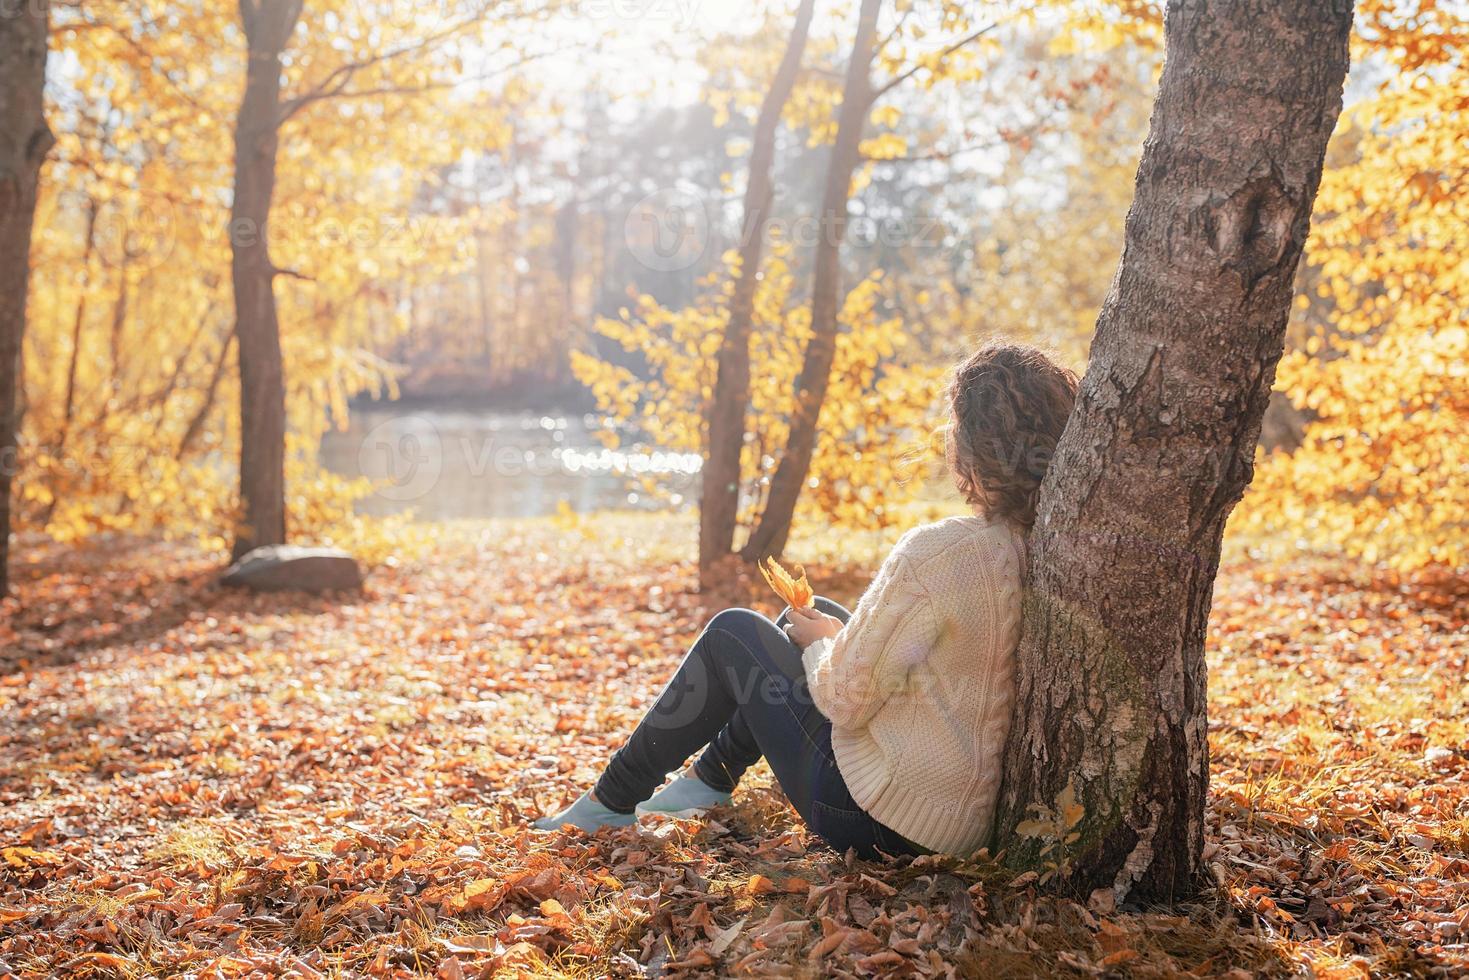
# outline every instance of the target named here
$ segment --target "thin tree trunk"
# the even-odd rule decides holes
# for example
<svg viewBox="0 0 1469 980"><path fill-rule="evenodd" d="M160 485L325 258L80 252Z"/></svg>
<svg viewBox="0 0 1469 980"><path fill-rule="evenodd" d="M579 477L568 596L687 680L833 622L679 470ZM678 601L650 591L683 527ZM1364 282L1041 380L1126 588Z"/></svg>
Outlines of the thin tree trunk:
<svg viewBox="0 0 1469 980"><path fill-rule="evenodd" d="M494 336L494 318L491 301L490 266L485 253L485 236L477 231L474 237L476 252L476 269L475 276L480 322L479 326L482 339L485 362L484 376L487 384L491 382L493 375L495 351Z"/></svg>
<svg viewBox="0 0 1469 980"><path fill-rule="evenodd" d="M41 167L54 141L43 114L49 10L47 0L32 0L0 15L0 598L8 592L12 484L18 463L16 397L20 351L24 336L30 267L30 247Z"/></svg>
<svg viewBox="0 0 1469 980"><path fill-rule="evenodd" d="M1307 231L1329 137L1340 109L1353 7L1350 0L1297 0L1265 5L1237 0L1170 0L1166 20L1167 57L1127 221L1124 255L1102 312L1078 403L1046 477L1038 521L1030 537L1031 568L997 839L1013 865L1034 867L1060 861L1059 882L1081 892L1104 886L1138 899L1166 901L1186 894L1200 882L1208 771L1203 644L1225 521L1252 476L1253 455L1283 342L1295 271ZM1076 806L1050 831L1032 821L1072 799Z"/></svg>
<svg viewBox="0 0 1469 980"><path fill-rule="evenodd" d="M567 326L575 322L575 283L578 267L577 237L580 224L580 204L573 191L572 197L556 211L554 222L554 240L555 270L561 286L562 320Z"/></svg>
<svg viewBox="0 0 1469 980"><path fill-rule="evenodd" d="M145 400L136 398L127 406L128 410L135 404L146 404L158 410L153 432L155 436L162 432L170 418L168 402L181 383L189 361L203 334L211 318L210 313L206 312L199 320L178 357L168 380L162 388ZM233 339L233 331L228 335Z"/></svg>
<svg viewBox="0 0 1469 980"><path fill-rule="evenodd" d="M239 483L243 513L232 550L236 558L259 546L286 542L284 475L284 449L286 429L284 374L273 281L276 273L268 248L268 224L274 188L281 105L282 55L302 11L302 0L238 0L248 47L246 85L236 125L234 191L231 215L232 274L240 373L241 443Z"/></svg>
<svg viewBox="0 0 1469 980"><path fill-rule="evenodd" d="M58 457L65 451L74 419L77 377L82 346L82 338L89 298L91 261L94 250L96 225L98 216L98 202L89 198L87 210L86 228L78 282L78 297L75 305L71 338L72 342L65 389L61 422L57 437L56 453Z"/></svg>
<svg viewBox="0 0 1469 980"><path fill-rule="evenodd" d="M509 336L511 349L526 350L532 347L529 330L525 329L523 290L525 278L516 264L526 253L526 235L522 226L521 189L519 181L519 163L521 158L518 127L512 125L507 153L507 160L510 183L508 200L510 217L505 226L508 235L505 267L509 272ZM531 364L522 364L520 370L529 374ZM541 377L547 376L543 369Z"/></svg>
<svg viewBox="0 0 1469 980"><path fill-rule="evenodd" d="M811 335L797 384L796 401L785 449L771 483L765 508L741 555L750 561L783 551L802 486L806 481L817 437L817 428L834 358L841 300L841 246L846 236L851 179L861 161L860 144L874 94L869 72L876 50L876 28L882 0L863 0L854 44L846 72L837 133L828 164L820 220L813 281Z"/></svg>
<svg viewBox="0 0 1469 980"><path fill-rule="evenodd" d="M119 275L119 282L112 313L109 338L109 361L111 370L110 391L112 397L116 397L123 389L122 348L122 339L126 328L130 297L129 269L131 257L127 250L126 230L124 228ZM105 405L101 414L107 413Z"/></svg>
<svg viewBox="0 0 1469 980"><path fill-rule="evenodd" d="M180 441L175 458L181 462L188 457L203 430L214 407L219 387L226 369L230 348L234 345L236 337L233 333L225 338L207 385L204 399L190 421Z"/></svg>
<svg viewBox="0 0 1469 980"><path fill-rule="evenodd" d="M741 467L750 380L750 339L754 303L764 251L766 225L774 198L773 165L780 116L798 77L816 0L803 0L797 12L783 57L762 104L755 129L745 196L739 270L733 286L727 325L717 359L716 381L707 412L707 453L702 475L700 513L699 566L704 577L715 561L731 553L738 515Z"/></svg>

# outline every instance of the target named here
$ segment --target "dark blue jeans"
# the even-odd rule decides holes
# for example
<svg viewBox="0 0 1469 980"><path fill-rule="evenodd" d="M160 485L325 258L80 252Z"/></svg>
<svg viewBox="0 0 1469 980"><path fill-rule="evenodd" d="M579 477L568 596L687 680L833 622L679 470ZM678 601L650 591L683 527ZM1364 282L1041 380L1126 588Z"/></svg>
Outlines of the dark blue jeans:
<svg viewBox="0 0 1469 980"><path fill-rule="evenodd" d="M812 702L799 650L784 633L785 613L775 622L749 609L728 609L714 616L692 647L676 673L623 748L615 754L594 789L599 802L617 812L631 812L694 753L703 748L693 770L701 781L719 790L732 791L746 770L764 756L791 804L815 833L840 852L853 847L861 855L922 853L918 847L866 814L853 800L837 766L831 747L831 723ZM851 615L837 603L817 597L817 608L844 621Z"/></svg>

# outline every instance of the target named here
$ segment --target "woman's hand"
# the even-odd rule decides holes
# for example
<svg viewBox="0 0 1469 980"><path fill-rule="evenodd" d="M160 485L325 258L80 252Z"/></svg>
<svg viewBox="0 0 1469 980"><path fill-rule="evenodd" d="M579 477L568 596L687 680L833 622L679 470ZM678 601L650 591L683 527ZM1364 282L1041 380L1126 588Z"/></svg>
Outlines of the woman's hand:
<svg viewBox="0 0 1469 980"><path fill-rule="evenodd" d="M803 650L810 645L820 639L835 636L842 628L843 622L835 617L824 614L812 608L792 608L788 610L789 623L784 629L791 641Z"/></svg>

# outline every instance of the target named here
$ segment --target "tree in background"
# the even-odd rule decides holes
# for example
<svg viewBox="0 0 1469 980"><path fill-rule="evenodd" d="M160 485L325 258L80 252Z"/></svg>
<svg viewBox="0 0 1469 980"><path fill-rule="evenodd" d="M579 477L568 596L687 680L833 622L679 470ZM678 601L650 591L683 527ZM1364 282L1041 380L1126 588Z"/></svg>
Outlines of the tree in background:
<svg viewBox="0 0 1469 980"><path fill-rule="evenodd" d="M848 59L834 142L831 148L819 215L811 305L811 330L796 388L794 407L781 460L773 476L760 519L741 551L747 561L782 552L801 488L806 482L816 438L816 426L827 390L835 352L841 285L841 245L846 234L852 178L861 161L860 146L868 115L878 93L872 87L871 70L878 44L878 19L883 0L861 0L855 37Z"/></svg>
<svg viewBox="0 0 1469 980"><path fill-rule="evenodd" d="M1186 894L1199 884L1208 776L1203 645L1225 521L1251 478L1254 451L1284 337L1294 281L1331 132L1340 108L1353 10L1350 1L1278 3L1265 12L1252 3L1171 1L1166 14L1166 61L1129 213L1123 257L1101 316L1078 403L1046 476L1037 523L1030 536L1030 568L1012 728L996 837L1012 865L1041 866L1075 889L1109 888L1135 898L1165 900Z"/></svg>
<svg viewBox="0 0 1469 980"><path fill-rule="evenodd" d="M500 95L506 112L514 112L513 136L474 152L431 176L432 191L418 204L430 215L453 218L463 226L469 262L440 276L419 276L395 291L408 324L373 350L397 364L397 387L408 400L457 401L479 408L556 412L577 411L590 399L572 375L567 351L585 346L598 317L615 315L633 296L650 295L662 303L682 306L697 299L699 280L719 261L725 244L734 242L739 230L711 221L706 249L691 267L650 267L627 242L628 227L638 228L639 208L668 188L695 187L717 193L728 167L730 145L747 135L742 117L719 118L705 106L638 106L631 116L609 118L608 96L595 87L576 97L511 81ZM612 71L611 86L628 76ZM738 60L741 84L747 60Z"/></svg>
<svg viewBox="0 0 1469 980"><path fill-rule="evenodd" d="M232 549L236 559L255 547L286 542L285 467L286 415L284 376L274 282L280 271L272 262L269 250L269 220L276 174L279 129L282 119L281 85L283 70L281 59L300 18L304 0L239 0L240 18L247 42L245 88L236 121L234 179L230 225L233 289L240 378L240 445L239 484L242 513Z"/></svg>
<svg viewBox="0 0 1469 980"><path fill-rule="evenodd" d="M739 257L729 302L729 315L718 350L715 380L707 411L706 459L701 475L699 558L700 575L705 575L715 561L731 553L737 522L750 383L750 333L774 194L773 172L777 131L784 108L796 83L814 9L815 0L803 0L797 10L786 48L760 108L753 137L745 192Z"/></svg>
<svg viewBox="0 0 1469 980"><path fill-rule="evenodd" d="M902 319L884 312L889 289L882 273L875 273L848 292L841 311L831 381L831 411L820 433L810 470L817 485L801 498L804 512L851 529L877 529L892 525L918 487L903 480L893 433L924 428L943 384L943 370L923 364L912 350ZM619 427L603 431L615 445L629 429L663 450L701 454L705 446L705 400L714 380L716 350L730 315L734 267L740 258L731 250L728 268L707 275L698 302L673 310L645 296L618 318L602 318L598 334L647 363L640 372L584 352L573 351L573 370ZM771 457L787 440L794 411L795 385L811 335L810 310L797 287L803 277L792 261L793 248L776 237L767 251L752 306L751 361L760 368L751 378L748 445L742 455L739 492L750 503L741 514L743 527L758 514L770 484L764 477Z"/></svg>
<svg viewBox="0 0 1469 980"><path fill-rule="evenodd" d="M106 530L156 530L199 537L208 547L226 547L236 521L236 493L228 460L239 453L239 395L232 321L229 224L233 133L246 51L236 9L148 0L140 4L90 4L55 11L52 44L73 66L53 108L61 141L38 207L31 322L25 342L25 481L17 496L19 522L66 542ZM528 15L518 5L500 4L464 34L440 37L486 6L462 6L455 20L434 19L396 5L353 2L308 4L292 40L283 79L281 131L269 237L272 264L292 273L274 278L285 379L287 511L296 534L377 548L376 529L354 516L351 503L371 486L316 469L315 443L330 424L346 424L347 401L359 392L392 393L396 369L383 356L409 326L401 297L418 283L456 275L474 259L467 243L478 212L445 210L439 176L468 146L493 152L504 135L504 115L514 104L498 80L533 55L535 40L476 36ZM460 49L473 49L477 62L459 63Z"/></svg>
<svg viewBox="0 0 1469 980"><path fill-rule="evenodd" d="M750 562L784 550L800 493L808 483L811 460L817 441L817 431L834 360L841 302L841 248L847 233L853 178L863 159L863 134L870 114L878 101L918 73L926 72L928 82L966 69L955 55L989 29L987 25L938 50L919 56L882 84L872 82L872 65L888 45L901 52L902 27L912 6L900 10L898 24L880 44L878 29L883 0L861 0L855 37L848 59L833 145L829 156L821 206L812 289L811 337L806 349L787 439L757 524L742 548L742 556ZM945 3L940 6L944 28L967 32L973 25L962 5ZM897 56L889 55L887 62L902 64ZM895 156L907 147L899 140Z"/></svg>
<svg viewBox="0 0 1469 980"><path fill-rule="evenodd" d="M246 87L237 117L234 187L230 232L240 377L240 497L242 512L232 551L236 559L256 546L285 543L287 530L285 484L286 424L284 370L273 280L285 271L274 264L268 245L281 128L296 115L322 102L370 98L387 100L451 88L457 80L430 66L450 43L482 25L494 0L448 4L428 18L412 17L401 34L382 27L392 23L392 6L343 0L313 13L335 15L321 24L334 43L316 49L314 60L330 66L283 97L284 57L302 12L304 0L240 0L240 16L247 43ZM345 57L330 58L333 51L346 51Z"/></svg>
<svg viewBox="0 0 1469 980"><path fill-rule="evenodd" d="M799 348L802 368L789 382L811 393L818 380L846 391L839 352L821 372L824 346L844 347L852 309L875 297L881 320L895 325L892 341L871 352L873 380L894 374L893 390L905 391L890 407L875 392L858 390L861 403L831 405L825 422L805 435L814 442L795 497L776 504L831 515L836 507L863 527L886 527L897 503L916 488L894 485L897 460L929 427L944 362L976 328L1004 327L985 314L991 270L968 262L977 244L999 233L994 213L974 210L974 197L987 183L981 168L963 165L965 157L1042 155L1043 149L1075 156L1087 122L1073 112L1083 94L1105 105L1110 84L1105 66L1092 57L1061 57L1054 66L1034 67L1047 48L1041 31L1019 19L1011 37L987 38L952 4L902 4L886 22L880 16L867 72L841 72L822 63L849 59L848 43L822 34L813 39L813 66L794 89L783 117L788 129L807 135L807 151L789 147L777 163L783 192L772 213L772 227L797 229L778 266L798 281L821 282L820 294L840 300L842 278L862 284L840 303L827 340ZM647 356L628 327L651 331L651 342L685 348L717 343L684 336L669 326L681 304L644 293L617 317L599 320L600 337L616 341L616 348L595 345L596 358L575 354L574 372L590 386L601 410L638 423L613 435L614 441L676 445L690 452L740 452L734 537L749 555L754 527L769 510L781 465L790 478L793 413L770 419L763 412L795 413L792 391L752 399L735 439L687 437L681 429L688 412L708 415L712 388L701 370L669 377L662 350ZM706 95L720 114L741 103L741 79L754 74L742 63L728 72L717 57ZM781 318L760 313L757 301L750 368L755 386L787 378L788 361L763 362L760 334ZM681 312L723 331L708 288ZM958 129L951 125L951 109L993 100L996 110ZM848 201L860 199L857 211L871 237L846 241ZM863 454L851 466L855 487L835 466L843 440ZM846 154L834 154L847 81L857 88L847 104ZM814 218L790 204L793 196L821 195L828 206ZM700 562L705 574L718 556L703 533ZM909 381L921 367L929 402L919 401ZM870 81L874 61L891 73L881 86ZM731 272L742 276L745 266L733 252L725 258ZM947 41L935 41L934 12L939 12ZM736 227L729 236L745 246L750 236ZM1042 340L1077 329L1070 320ZM1051 167L1050 185L1068 179ZM769 533L784 523L770 517L764 525ZM700 525L716 516L705 506ZM859 477L888 483L861 486ZM869 121L877 132L863 139ZM875 109L877 94L890 100ZM1086 297L1065 297L1080 306Z"/></svg>
<svg viewBox="0 0 1469 980"><path fill-rule="evenodd" d="M35 0L0 12L0 599L8 592L12 478L18 466L17 395L21 350L27 322L27 302L32 232L41 167L54 141L42 111L48 44L48 0Z"/></svg>
<svg viewBox="0 0 1469 980"><path fill-rule="evenodd" d="M54 93L60 145L38 208L32 328L26 339L26 481L18 500L23 523L66 542L95 532L144 526L176 528L207 526L226 509L221 481L186 479L185 467L213 448L215 407L233 384L228 308L225 192L229 177L227 110L216 100L215 49L223 15L213 8L167 6L160 1L134 6L100 4L56 9L52 43L70 67L65 88Z"/></svg>

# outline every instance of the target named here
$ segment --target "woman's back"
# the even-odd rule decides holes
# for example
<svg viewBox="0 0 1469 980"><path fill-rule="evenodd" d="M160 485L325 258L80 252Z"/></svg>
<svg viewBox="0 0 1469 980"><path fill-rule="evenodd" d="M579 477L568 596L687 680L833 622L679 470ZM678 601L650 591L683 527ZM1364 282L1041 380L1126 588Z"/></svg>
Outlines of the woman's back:
<svg viewBox="0 0 1469 980"><path fill-rule="evenodd" d="M928 849L961 854L975 851L990 835L1014 693L1014 656L1020 633L1024 538L1021 531L1008 523L970 517L953 518L910 531L896 546L841 634L808 647L804 657L815 703L833 722L832 746L853 798L876 819Z"/></svg>

